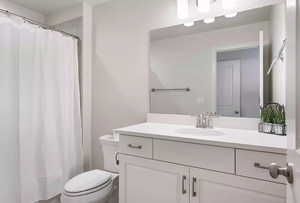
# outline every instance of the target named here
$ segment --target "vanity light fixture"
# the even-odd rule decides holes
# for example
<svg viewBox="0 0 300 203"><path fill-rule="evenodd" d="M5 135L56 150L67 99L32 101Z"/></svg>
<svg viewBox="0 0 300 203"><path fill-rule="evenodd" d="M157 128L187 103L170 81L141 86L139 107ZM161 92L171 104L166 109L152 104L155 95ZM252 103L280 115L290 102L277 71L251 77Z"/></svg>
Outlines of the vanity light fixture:
<svg viewBox="0 0 300 203"><path fill-rule="evenodd" d="M177 0L177 15L179 19L185 19L189 17L189 0Z"/></svg>
<svg viewBox="0 0 300 203"><path fill-rule="evenodd" d="M195 22L194 24L194 21L192 21L184 23L184 26L189 27L194 26Z"/></svg>
<svg viewBox="0 0 300 203"><path fill-rule="evenodd" d="M197 0L197 8L199 12L204 13L208 13L210 10L210 6L211 0Z"/></svg>
<svg viewBox="0 0 300 203"><path fill-rule="evenodd" d="M228 18L232 18L236 16L237 16L238 12L234 12L226 14L225 13L225 17Z"/></svg>
<svg viewBox="0 0 300 203"><path fill-rule="evenodd" d="M204 23L209 24L215 22L215 18L213 17L211 18L206 18L204 19Z"/></svg>

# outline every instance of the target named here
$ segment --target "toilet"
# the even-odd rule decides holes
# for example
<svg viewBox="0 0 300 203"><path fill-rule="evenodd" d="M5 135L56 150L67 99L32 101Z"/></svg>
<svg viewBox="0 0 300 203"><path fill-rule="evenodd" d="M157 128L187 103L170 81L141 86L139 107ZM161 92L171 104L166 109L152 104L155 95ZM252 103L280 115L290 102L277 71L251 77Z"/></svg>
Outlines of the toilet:
<svg viewBox="0 0 300 203"><path fill-rule="evenodd" d="M104 163L104 170L93 170L79 174L71 179L65 184L64 189L61 196L61 203L118 203L118 174L119 170L115 162L115 154L118 150L118 146L119 140L117 135L105 135L99 138L99 143L102 148Z"/></svg>

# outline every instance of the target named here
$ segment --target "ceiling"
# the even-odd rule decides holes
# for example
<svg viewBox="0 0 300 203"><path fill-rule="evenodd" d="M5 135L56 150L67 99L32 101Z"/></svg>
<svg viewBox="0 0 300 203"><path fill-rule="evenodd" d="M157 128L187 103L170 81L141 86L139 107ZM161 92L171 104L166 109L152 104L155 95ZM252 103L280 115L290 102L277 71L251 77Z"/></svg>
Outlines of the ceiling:
<svg viewBox="0 0 300 203"><path fill-rule="evenodd" d="M61 10L79 5L81 4L83 0L7 0L12 2L41 13L42 14L47 15Z"/></svg>
<svg viewBox="0 0 300 203"><path fill-rule="evenodd" d="M167 38L180 36L192 34L202 32L207 32L213 30L231 27L255 23L263 21L267 21L270 19L271 7L272 6L266 6L268 7L264 7L246 11L240 13L235 17L233 18L217 17L215 22L210 24L206 24L201 21L197 21L194 26L190 27L186 27L182 25L183 24L165 28L151 31L151 40L156 41L154 40L159 40Z"/></svg>

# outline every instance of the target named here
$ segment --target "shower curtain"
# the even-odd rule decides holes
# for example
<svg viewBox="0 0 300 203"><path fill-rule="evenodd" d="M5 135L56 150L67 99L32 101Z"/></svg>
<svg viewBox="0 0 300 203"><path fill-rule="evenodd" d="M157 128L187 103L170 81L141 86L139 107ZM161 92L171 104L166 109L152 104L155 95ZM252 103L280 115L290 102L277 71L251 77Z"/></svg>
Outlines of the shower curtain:
<svg viewBox="0 0 300 203"><path fill-rule="evenodd" d="M59 33L41 28L25 22L21 18L4 15L0 15L0 90L8 95L4 100L9 108L1 119L9 119L11 124L3 127L12 129L0 132L11 133L6 136L17 136L15 146L11 146L12 151L17 147L18 155L17 162L18 172L19 191L20 203L33 203L42 200L47 200L57 195L62 191L64 183L73 176L81 172L82 168L82 136L80 110L80 106L77 40Z"/></svg>

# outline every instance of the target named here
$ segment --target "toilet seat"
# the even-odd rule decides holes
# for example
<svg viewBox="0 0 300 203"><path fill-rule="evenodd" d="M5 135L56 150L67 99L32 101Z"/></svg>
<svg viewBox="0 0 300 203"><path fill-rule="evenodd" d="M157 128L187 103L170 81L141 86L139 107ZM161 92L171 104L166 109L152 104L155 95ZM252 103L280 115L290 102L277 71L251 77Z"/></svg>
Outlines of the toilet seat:
<svg viewBox="0 0 300 203"><path fill-rule="evenodd" d="M110 173L105 171L97 170L92 170L94 171L89 171L76 176L67 182L64 188L64 195L71 197L78 197L91 194L99 191L107 187L111 187L113 180L112 181L113 174Z"/></svg>
<svg viewBox="0 0 300 203"><path fill-rule="evenodd" d="M92 189L81 192L76 193L72 193L65 191L64 190L64 195L71 197L78 197L87 195L100 191L105 188L110 186L112 184L112 180L109 180L106 184L99 186L95 188L92 188Z"/></svg>

